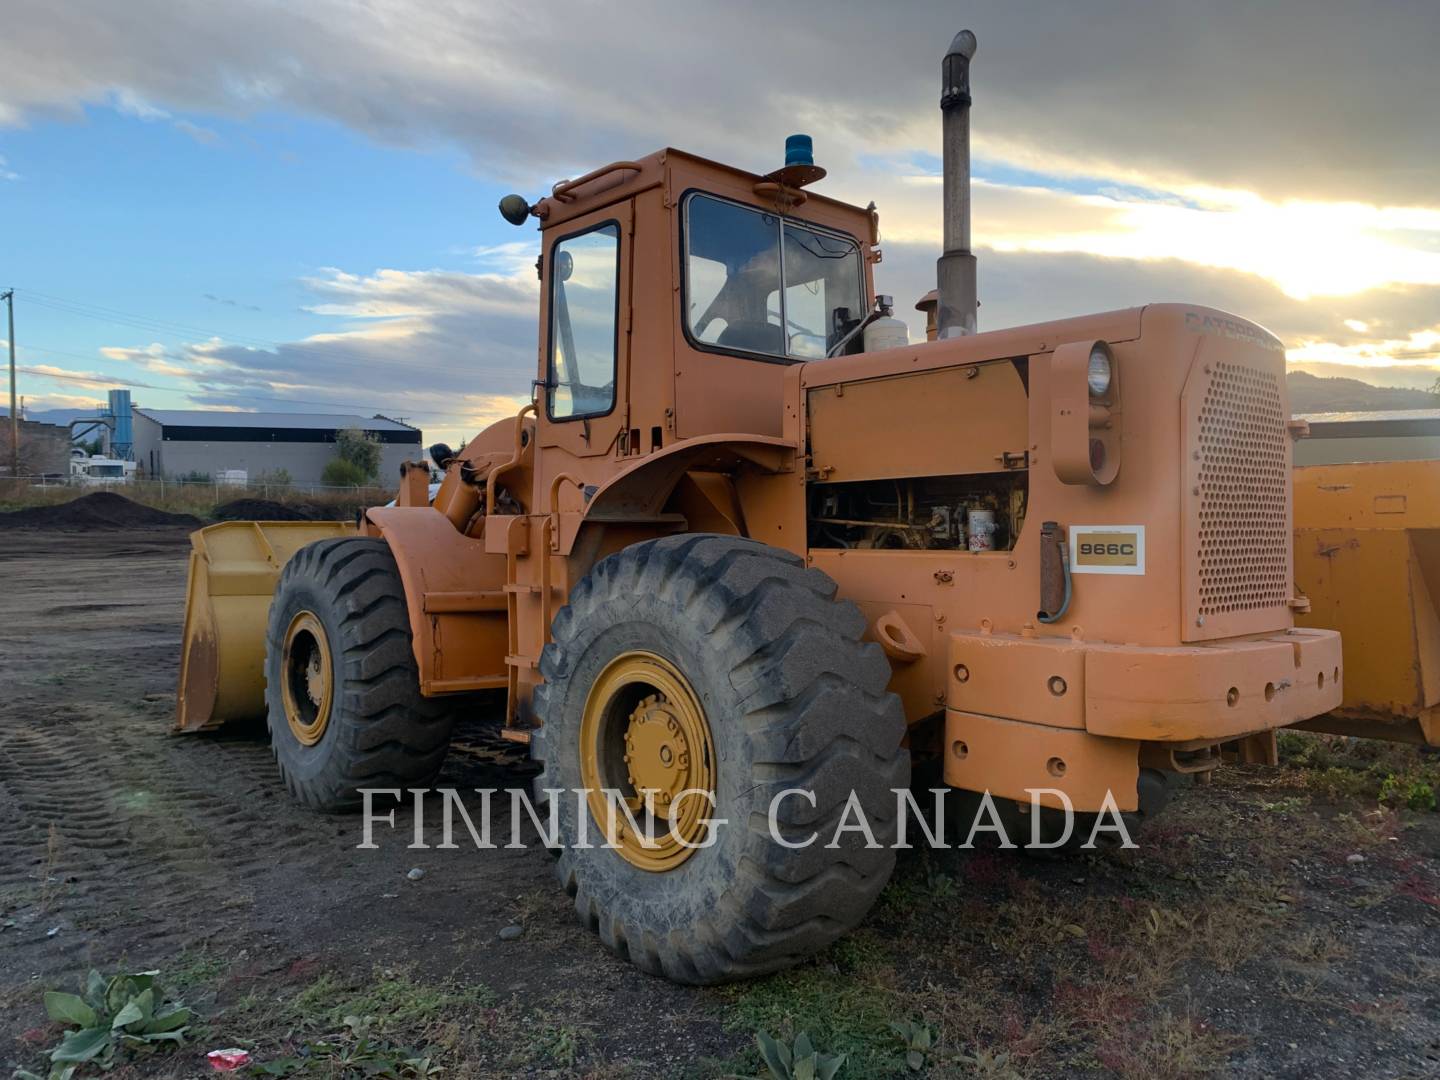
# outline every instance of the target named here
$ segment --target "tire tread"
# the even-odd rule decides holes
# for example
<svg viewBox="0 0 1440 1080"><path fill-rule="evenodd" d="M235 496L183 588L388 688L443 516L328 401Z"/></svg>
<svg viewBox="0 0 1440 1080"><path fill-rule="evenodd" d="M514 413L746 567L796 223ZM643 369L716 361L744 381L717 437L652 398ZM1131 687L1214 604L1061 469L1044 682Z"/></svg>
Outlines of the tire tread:
<svg viewBox="0 0 1440 1080"><path fill-rule="evenodd" d="M360 806L359 788L429 786L443 765L456 715L466 698L421 696L418 669L413 654L405 595L396 564L385 540L367 537L346 537L307 544L285 565L272 607L267 636L267 717L273 754L288 790L299 802L323 811L346 811ZM320 774L309 778L298 776L278 729L287 725L277 678L287 611L281 600L289 590L308 584L339 622L339 640L330 642L337 670L330 728L320 745L328 748L329 759Z"/></svg>
<svg viewBox="0 0 1440 1080"><path fill-rule="evenodd" d="M530 752L542 769L535 782L537 805L545 787L559 787L546 734L561 684L576 665L577 639L592 625L605 622L623 597L641 594L668 599L721 650L746 713L735 720L755 748L756 782L760 789L808 786L817 793L817 806L790 799L780 822L785 833L798 838L840 822L850 790L858 791L881 850L846 844L830 852L818 844L792 851L773 842L764 821L732 823L745 830L744 851L722 898L695 926L658 936L649 928L626 925L623 910L604 912L587 892L572 851L561 850L555 869L583 924L596 932L609 948L649 973L685 983L706 984L760 976L792 965L853 929L870 909L894 868L894 789L909 783L909 757L903 743L906 727L899 699L887 689L891 669L878 646L860 640L867 623L853 603L836 599L836 583L794 555L748 539L706 534L689 534L635 544L601 561L576 587L553 623L553 640L542 653L534 709L545 723L533 736Z"/></svg>

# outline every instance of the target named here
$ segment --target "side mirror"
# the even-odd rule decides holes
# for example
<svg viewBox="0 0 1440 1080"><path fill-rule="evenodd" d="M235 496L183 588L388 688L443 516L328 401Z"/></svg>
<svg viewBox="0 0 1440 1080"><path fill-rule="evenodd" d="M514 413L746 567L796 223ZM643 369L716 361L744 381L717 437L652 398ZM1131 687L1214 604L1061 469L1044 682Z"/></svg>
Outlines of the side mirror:
<svg viewBox="0 0 1440 1080"><path fill-rule="evenodd" d="M509 223L515 226L523 225L532 212L531 206L523 196L516 194L508 194L499 201L499 210L502 217Z"/></svg>

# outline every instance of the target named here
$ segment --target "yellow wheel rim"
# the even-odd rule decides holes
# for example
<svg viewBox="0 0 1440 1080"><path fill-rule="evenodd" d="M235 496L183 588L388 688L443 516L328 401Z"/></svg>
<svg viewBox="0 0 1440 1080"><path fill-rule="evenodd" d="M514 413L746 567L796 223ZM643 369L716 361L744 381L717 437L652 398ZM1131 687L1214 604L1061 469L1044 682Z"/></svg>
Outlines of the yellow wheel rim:
<svg viewBox="0 0 1440 1080"><path fill-rule="evenodd" d="M710 729L697 695L676 665L655 654L635 650L613 659L592 685L585 704L580 733L581 776L593 822L622 857L639 868L654 872L668 871L685 861L705 838L715 791L715 761Z"/></svg>
<svg viewBox="0 0 1440 1080"><path fill-rule="evenodd" d="M292 619L285 634L282 657L282 694L288 725L293 735L303 746L314 746L323 738L330 716L333 697L333 672L327 636L323 625L315 614L307 610L297 613Z"/></svg>

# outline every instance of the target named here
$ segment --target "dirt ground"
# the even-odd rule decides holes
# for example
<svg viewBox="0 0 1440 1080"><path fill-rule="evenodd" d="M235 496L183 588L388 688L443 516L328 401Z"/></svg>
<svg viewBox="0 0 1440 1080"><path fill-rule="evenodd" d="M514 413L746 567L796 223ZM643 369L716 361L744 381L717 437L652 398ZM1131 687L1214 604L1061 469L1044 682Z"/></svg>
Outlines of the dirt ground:
<svg viewBox="0 0 1440 1080"><path fill-rule="evenodd" d="M764 1075L753 1035L807 1032L822 1051L848 1056L838 1076L1081 1076L1416 1077L1440 1074L1440 814L1381 808L1372 794L1333 783L1333 768L1228 768L1214 784L1182 790L1164 818L1139 838L1140 850L1041 861L990 850L908 852L876 910L859 931L798 971L739 987L695 991L646 977L611 956L575 922L543 849L407 851L409 814L376 834L379 851L358 850L360 819L313 815L288 801L263 739L251 734L169 736L182 618L187 538L172 531L81 533L13 531L0 535L0 1065L44 1072L44 1051L59 1038L40 1005L44 989L74 989L86 971L160 969L165 986L202 1015L185 1046L118 1067L110 1076L204 1076L207 1049L244 1046L276 1076L400 1075L642 1077ZM492 737L493 714L467 724L438 784L468 791L522 783L524 756ZM931 1042L911 1072L895 1022L922 1025ZM1401 769L1431 769L1415 750L1400 747Z"/></svg>

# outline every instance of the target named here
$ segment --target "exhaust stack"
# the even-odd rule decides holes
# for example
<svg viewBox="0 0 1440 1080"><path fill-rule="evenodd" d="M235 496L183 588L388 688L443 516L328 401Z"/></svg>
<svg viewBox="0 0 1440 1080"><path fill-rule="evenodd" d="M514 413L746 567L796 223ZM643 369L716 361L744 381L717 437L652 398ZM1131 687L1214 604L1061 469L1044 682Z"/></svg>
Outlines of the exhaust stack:
<svg viewBox="0 0 1440 1080"><path fill-rule="evenodd" d="M976 259L971 252L970 195L970 64L977 47L976 37L970 30L963 30L954 37L942 62L943 184L944 251L937 264L938 310L937 316L938 338L945 338L975 334L977 327Z"/></svg>

